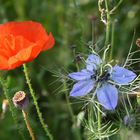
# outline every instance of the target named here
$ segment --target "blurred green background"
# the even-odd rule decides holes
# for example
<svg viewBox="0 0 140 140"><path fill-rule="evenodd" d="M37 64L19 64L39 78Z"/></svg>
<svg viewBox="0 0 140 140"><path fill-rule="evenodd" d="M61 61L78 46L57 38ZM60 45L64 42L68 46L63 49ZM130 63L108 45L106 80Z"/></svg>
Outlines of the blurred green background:
<svg viewBox="0 0 140 140"><path fill-rule="evenodd" d="M37 95L39 103L40 108L45 119L53 135L55 140L68 140L75 139L72 127L72 122L67 108L65 96L62 91L63 87L62 81L63 79L55 77L53 73L62 73L66 74L72 70L76 70L74 62L74 58L73 53L71 49L72 45L76 47L76 53L82 52L83 54L87 54L88 50L87 43L92 40L92 22L94 22L93 28L95 35L94 40L98 45L101 49L104 42L105 28L104 24L100 20L100 13L98 10L98 4L96 0L0 0L0 23L4 23L8 21L17 21L32 20L40 22L46 28L47 32L52 32L56 41L54 48L46 52L42 52L34 61L28 64L28 66L33 87ZM136 33L135 38L140 37L140 0L135 0L131 1L129 0L125 0L115 12L112 16L111 20L115 23L114 33L115 31L114 42L114 48L113 57L122 62L128 53L134 32L135 29ZM0 140L17 140L21 139L16 129L15 125L11 116L10 111L7 111L4 119L0 121ZM11 98L17 90L22 90L26 91L30 98L29 92L25 81L22 67L7 72L9 79L10 93ZM44 132L38 120L36 112L31 99L30 99L29 116L30 122L36 136L38 140L46 140ZM18 110L19 123L23 130L24 135L26 140L30 139L29 135L25 127L22 117L21 111ZM82 110L83 105L72 101L72 106L76 115ZM0 106L4 98L3 92L1 89L0 94ZM119 1L115 0L110 0L110 5L114 5ZM134 41L134 49L138 49L137 48Z"/></svg>

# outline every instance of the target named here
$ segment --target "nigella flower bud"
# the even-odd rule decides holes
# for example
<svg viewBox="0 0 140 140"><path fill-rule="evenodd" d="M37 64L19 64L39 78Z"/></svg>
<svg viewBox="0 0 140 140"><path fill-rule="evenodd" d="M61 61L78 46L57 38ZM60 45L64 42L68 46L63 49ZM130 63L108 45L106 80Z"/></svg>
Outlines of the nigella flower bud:
<svg viewBox="0 0 140 140"><path fill-rule="evenodd" d="M9 103L7 99L4 99L2 105L2 110L4 114L6 111L7 111Z"/></svg>
<svg viewBox="0 0 140 140"><path fill-rule="evenodd" d="M132 127L136 125L136 117L135 119L134 115L128 115L130 116L126 115L123 120L124 121L124 125L128 127Z"/></svg>
<svg viewBox="0 0 140 140"><path fill-rule="evenodd" d="M29 101L28 97L27 97L25 92L23 91L20 91L16 92L12 100L13 100L13 102L15 106L16 107L23 110L27 108Z"/></svg>
<svg viewBox="0 0 140 140"><path fill-rule="evenodd" d="M81 61L82 57L82 54L79 53L78 55L77 53L74 59L75 62L77 62Z"/></svg>

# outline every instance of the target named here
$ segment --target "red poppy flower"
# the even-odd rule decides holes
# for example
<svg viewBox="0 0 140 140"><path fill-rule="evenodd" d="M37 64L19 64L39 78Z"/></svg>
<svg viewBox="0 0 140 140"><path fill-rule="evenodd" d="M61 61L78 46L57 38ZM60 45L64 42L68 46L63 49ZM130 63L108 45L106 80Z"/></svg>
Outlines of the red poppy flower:
<svg viewBox="0 0 140 140"><path fill-rule="evenodd" d="M31 21L27 21L23 22L9 22L4 24L0 24L0 70L8 70L13 69L23 64L31 61L38 56L41 51L47 50L53 47L55 41L51 33L48 35L45 30L40 23L35 22Z"/></svg>

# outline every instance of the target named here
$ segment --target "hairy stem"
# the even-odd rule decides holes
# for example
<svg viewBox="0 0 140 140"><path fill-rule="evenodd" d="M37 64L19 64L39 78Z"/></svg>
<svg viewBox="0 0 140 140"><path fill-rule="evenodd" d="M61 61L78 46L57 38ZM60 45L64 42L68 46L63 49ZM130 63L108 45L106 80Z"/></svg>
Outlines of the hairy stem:
<svg viewBox="0 0 140 140"><path fill-rule="evenodd" d="M39 108L39 107L36 96L35 97L35 93L32 87L29 77L27 69L26 64L23 64L23 68L25 69L23 69L25 76L25 78L29 88L31 95L33 99L33 100L37 113L38 116L41 124L46 134L49 138L51 140L53 140L53 136L52 135L48 129L46 125L42 116L42 114Z"/></svg>
<svg viewBox="0 0 140 140"><path fill-rule="evenodd" d="M1 74L0 76L0 83L1 83L5 98L8 100L10 111L16 126L20 135L23 140L25 140L25 139L20 127L19 128L17 116L15 111L14 106L11 99L9 95L9 92L7 82L2 76Z"/></svg>

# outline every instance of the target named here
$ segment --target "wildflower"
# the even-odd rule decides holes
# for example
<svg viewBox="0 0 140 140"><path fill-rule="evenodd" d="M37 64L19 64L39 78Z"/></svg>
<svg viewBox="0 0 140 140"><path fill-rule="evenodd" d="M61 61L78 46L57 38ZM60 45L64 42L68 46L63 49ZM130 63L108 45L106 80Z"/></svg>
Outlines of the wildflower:
<svg viewBox="0 0 140 140"><path fill-rule="evenodd" d="M92 91L94 88L95 93L97 96L98 101L100 102L102 106L108 110L114 110L117 105L118 97L118 91L116 87L116 85L127 85L136 78L136 74L129 70L124 68L117 65L113 67L111 65L110 67L106 69L107 65L106 64L103 68L103 63L100 57L96 55L92 54L90 54L87 59L86 62L86 69L83 69L79 72L70 73L69 76L71 78L77 81L76 85L75 83L70 93L70 96L76 97L77 96L82 96L86 95ZM101 70L105 72L100 72Z"/></svg>
<svg viewBox="0 0 140 140"><path fill-rule="evenodd" d="M35 22L31 21L26 21L24 22L9 22L4 24L0 24L0 70L9 70L18 67L23 64L31 61L37 57L41 51L44 51L50 49L54 44L54 39L51 33L48 35L45 30L40 23Z"/></svg>
<svg viewBox="0 0 140 140"><path fill-rule="evenodd" d="M27 108L29 102L28 97L27 97L25 92L23 91L19 91L17 92L16 92L13 98L13 102L15 106L16 107L23 110Z"/></svg>

